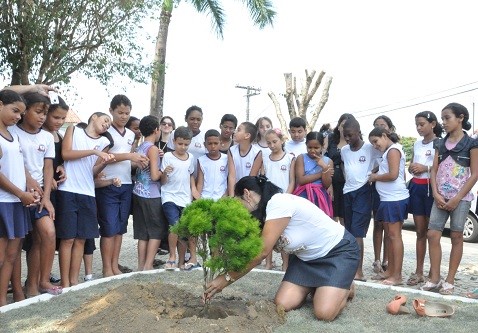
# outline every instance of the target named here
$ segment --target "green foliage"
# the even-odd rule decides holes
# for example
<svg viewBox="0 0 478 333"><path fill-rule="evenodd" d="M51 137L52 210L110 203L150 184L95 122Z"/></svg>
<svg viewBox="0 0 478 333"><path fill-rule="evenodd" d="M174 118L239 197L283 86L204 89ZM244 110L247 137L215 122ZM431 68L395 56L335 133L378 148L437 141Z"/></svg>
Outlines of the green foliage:
<svg viewBox="0 0 478 333"><path fill-rule="evenodd" d="M116 73L125 76L134 81L145 83L149 75L149 62L142 61L144 51L140 36L144 29L136 29L162 2L157 0L76 0L72 1L58 0L1 0L0 25L0 71L10 78L12 84L47 83L68 83L72 74L76 72L82 73L89 77L96 77L105 85Z"/></svg>
<svg viewBox="0 0 478 333"><path fill-rule="evenodd" d="M401 137L400 142L400 143L403 147L403 150L406 156L406 161L411 161L411 160L413 153L413 146L416 140L416 138L412 137Z"/></svg>
<svg viewBox="0 0 478 333"><path fill-rule="evenodd" d="M179 222L170 230L182 237L197 237L198 255L202 257L205 268L209 268L212 275L228 271L242 271L261 252L263 247L259 222L253 218L244 206L237 199L225 197L215 201L208 199L201 199L195 201L185 208Z"/></svg>

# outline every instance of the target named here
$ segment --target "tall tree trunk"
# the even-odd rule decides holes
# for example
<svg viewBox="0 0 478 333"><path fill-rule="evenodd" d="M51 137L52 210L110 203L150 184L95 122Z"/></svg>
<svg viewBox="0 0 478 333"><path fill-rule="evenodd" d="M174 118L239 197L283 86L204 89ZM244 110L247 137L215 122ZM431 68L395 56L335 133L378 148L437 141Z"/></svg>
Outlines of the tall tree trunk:
<svg viewBox="0 0 478 333"><path fill-rule="evenodd" d="M151 99L150 114L161 118L163 114L164 88L165 87L166 51L168 32L173 7L163 4L161 11L159 29L156 42L156 48L153 66L151 90Z"/></svg>

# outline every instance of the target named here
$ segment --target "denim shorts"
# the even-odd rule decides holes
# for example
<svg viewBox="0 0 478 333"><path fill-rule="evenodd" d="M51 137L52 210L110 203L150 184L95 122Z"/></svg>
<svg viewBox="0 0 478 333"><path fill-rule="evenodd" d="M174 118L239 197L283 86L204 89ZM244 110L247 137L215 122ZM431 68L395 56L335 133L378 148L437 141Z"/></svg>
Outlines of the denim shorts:
<svg viewBox="0 0 478 333"><path fill-rule="evenodd" d="M437 207L435 201L432 207L428 229L431 230L443 231L446 222L450 217L450 231L463 232L468 213L471 207L471 202L467 201L461 200L457 206L454 210L450 212L446 210L440 209Z"/></svg>
<svg viewBox="0 0 478 333"><path fill-rule="evenodd" d="M163 208L163 212L169 225L170 226L174 226L179 220L181 215L184 208L175 204L174 202L168 202L170 201L163 203L162 208Z"/></svg>

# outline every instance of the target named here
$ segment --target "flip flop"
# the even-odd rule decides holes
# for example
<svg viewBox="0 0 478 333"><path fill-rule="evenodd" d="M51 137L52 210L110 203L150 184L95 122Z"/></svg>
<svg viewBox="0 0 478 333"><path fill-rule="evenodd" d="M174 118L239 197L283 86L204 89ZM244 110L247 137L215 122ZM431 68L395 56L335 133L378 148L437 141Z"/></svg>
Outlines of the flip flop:
<svg viewBox="0 0 478 333"><path fill-rule="evenodd" d="M392 301L387 304L386 308L387 312L393 315L405 314L409 314L410 312L408 308L404 306L407 300L407 297L403 295L396 295Z"/></svg>
<svg viewBox="0 0 478 333"><path fill-rule="evenodd" d="M168 260L164 266L164 269L168 271L172 271L176 270L177 266L177 265L176 261L172 261Z"/></svg>
<svg viewBox="0 0 478 333"><path fill-rule="evenodd" d="M455 311L453 307L449 305L441 303L427 301L423 299L414 299L413 306L418 316L439 317L448 317L453 315Z"/></svg>
<svg viewBox="0 0 478 333"><path fill-rule="evenodd" d="M416 286L417 284L425 282L424 276L422 275L420 275L420 276L415 273L412 273L406 283L409 286Z"/></svg>
<svg viewBox="0 0 478 333"><path fill-rule="evenodd" d="M47 294L54 295L58 295L62 294L63 290L61 286L54 286L50 288L39 288L39 292L42 294L49 293Z"/></svg>
<svg viewBox="0 0 478 333"><path fill-rule="evenodd" d="M476 289L471 292L466 293L466 295L464 295L468 298L474 299L478 299L478 288Z"/></svg>

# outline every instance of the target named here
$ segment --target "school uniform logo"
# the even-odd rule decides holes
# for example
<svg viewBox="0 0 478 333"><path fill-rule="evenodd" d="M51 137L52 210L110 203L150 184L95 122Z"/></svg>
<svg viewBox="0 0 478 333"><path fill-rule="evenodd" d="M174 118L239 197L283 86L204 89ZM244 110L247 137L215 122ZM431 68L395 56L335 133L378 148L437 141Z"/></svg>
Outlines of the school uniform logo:
<svg viewBox="0 0 478 333"><path fill-rule="evenodd" d="M281 165L280 170L283 171L287 171L287 166L285 165Z"/></svg>
<svg viewBox="0 0 478 333"><path fill-rule="evenodd" d="M220 168L220 172L225 172L226 170L226 166L221 166Z"/></svg>
<svg viewBox="0 0 478 333"><path fill-rule="evenodd" d="M425 153L425 156L428 156L426 157L431 156L431 150L427 150Z"/></svg>
<svg viewBox="0 0 478 333"><path fill-rule="evenodd" d="M362 156L359 157L359 162L361 163L365 163L366 161L366 157L362 155Z"/></svg>
<svg viewBox="0 0 478 333"><path fill-rule="evenodd" d="M131 146L133 145L133 141L130 139L128 139L127 144Z"/></svg>
<svg viewBox="0 0 478 333"><path fill-rule="evenodd" d="M92 149L96 150L100 150L100 145L97 145Z"/></svg>
<svg viewBox="0 0 478 333"><path fill-rule="evenodd" d="M196 148L201 148L202 146L200 142L196 142L195 145Z"/></svg>
<svg viewBox="0 0 478 333"><path fill-rule="evenodd" d="M45 145L41 144L38 146L38 151L41 152L45 152L46 150L46 149Z"/></svg>
<svg viewBox="0 0 478 333"><path fill-rule="evenodd" d="M252 165L251 164L250 162L247 162L245 166L247 169L250 169Z"/></svg>

